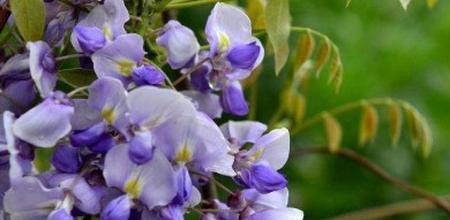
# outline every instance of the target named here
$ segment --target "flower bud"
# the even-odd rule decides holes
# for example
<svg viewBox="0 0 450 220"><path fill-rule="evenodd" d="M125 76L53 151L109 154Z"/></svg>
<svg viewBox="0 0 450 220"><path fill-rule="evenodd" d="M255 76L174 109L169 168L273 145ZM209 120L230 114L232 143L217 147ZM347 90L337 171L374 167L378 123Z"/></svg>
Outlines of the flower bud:
<svg viewBox="0 0 450 220"><path fill-rule="evenodd" d="M92 54L98 50L104 47L106 43L106 39L103 32L99 28L95 27L91 27L79 25L77 25L74 29L75 38L76 38L79 47L84 53L88 54Z"/></svg>
<svg viewBox="0 0 450 220"><path fill-rule="evenodd" d="M163 30L160 34L156 41L158 44L166 49L168 54L168 62L172 69L179 69L183 68L188 67L193 63L198 52L200 47L194 34L190 29L182 25L177 21L171 20L164 26Z"/></svg>
<svg viewBox="0 0 450 220"><path fill-rule="evenodd" d="M140 132L142 133L137 133L137 134L130 142L130 146L128 154L131 160L135 163L139 165L141 165L147 162L152 159L154 150L154 148L152 144L152 137L150 133L148 132Z"/></svg>
<svg viewBox="0 0 450 220"><path fill-rule="evenodd" d="M70 137L71 143L76 147L80 147L84 146L91 145L97 142L102 134L104 133L105 129L105 124L103 123L98 123L84 130L79 131L75 131Z"/></svg>
<svg viewBox="0 0 450 220"><path fill-rule="evenodd" d="M115 146L116 143L114 139L110 134L106 133L103 134L99 136L97 143L96 141L94 144L88 145L88 148L95 153L105 153L114 146Z"/></svg>
<svg viewBox="0 0 450 220"><path fill-rule="evenodd" d="M187 169L185 166L180 166L175 172L176 177L177 181L177 193L173 201L173 203L177 204L178 205L182 205L187 201L188 201L191 195L192 191L192 182Z"/></svg>
<svg viewBox="0 0 450 220"><path fill-rule="evenodd" d="M211 66L207 64L201 66L190 75L190 81L193 88L199 91L204 93L207 92L211 90L208 79L208 74L209 74L211 70Z"/></svg>
<svg viewBox="0 0 450 220"><path fill-rule="evenodd" d="M60 208L55 210L50 213L47 219L50 220L74 220L74 219L64 208Z"/></svg>
<svg viewBox="0 0 450 220"><path fill-rule="evenodd" d="M245 69L252 69L259 56L261 49L256 43L257 42L253 42L248 44L237 46L230 50L230 51L227 56L227 59L234 68Z"/></svg>
<svg viewBox="0 0 450 220"><path fill-rule="evenodd" d="M244 115L248 114L249 109L243 93L241 85L237 81L235 82L230 84L225 87L220 98L221 104L225 112L240 116L244 116Z"/></svg>
<svg viewBox="0 0 450 220"><path fill-rule="evenodd" d="M160 210L160 220L184 220L183 213L183 208L180 206L170 205L165 207Z"/></svg>
<svg viewBox="0 0 450 220"><path fill-rule="evenodd" d="M107 206L105 207L100 216L100 220L126 220L129 218L130 214L131 202L128 196L127 195L123 195L109 202Z"/></svg>
<svg viewBox="0 0 450 220"><path fill-rule="evenodd" d="M287 186L287 181L284 176L279 173L268 165L263 163L255 164L249 169L243 170L239 178L239 182L244 184L246 187L255 189L261 193L268 193L282 189Z"/></svg>
<svg viewBox="0 0 450 220"><path fill-rule="evenodd" d="M135 83L139 86L146 85L159 86L163 84L164 80L164 76L162 72L153 66L151 65L143 65L134 69L132 74L132 78Z"/></svg>
<svg viewBox="0 0 450 220"><path fill-rule="evenodd" d="M61 145L57 146L54 153L52 157L52 164L58 171L66 173L77 173L81 166L81 161L79 156L78 149L66 144L65 145Z"/></svg>

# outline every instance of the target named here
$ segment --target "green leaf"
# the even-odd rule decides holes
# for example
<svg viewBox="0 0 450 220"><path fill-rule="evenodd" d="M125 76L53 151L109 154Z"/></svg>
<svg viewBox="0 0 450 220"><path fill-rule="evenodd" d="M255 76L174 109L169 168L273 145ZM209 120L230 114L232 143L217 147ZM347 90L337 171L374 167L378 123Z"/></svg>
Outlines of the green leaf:
<svg viewBox="0 0 450 220"><path fill-rule="evenodd" d="M434 8L438 1L439 0L427 0L427 4L429 8Z"/></svg>
<svg viewBox="0 0 450 220"><path fill-rule="evenodd" d="M37 41L41 39L43 35L45 23L45 8L43 0L10 0L10 5L12 13L13 14L18 28L21 34L25 41Z"/></svg>
<svg viewBox="0 0 450 220"><path fill-rule="evenodd" d="M288 0L268 0L265 13L266 25L266 29L274 50L275 60L275 68L277 76L286 63L288 58L289 52L289 47L288 42L290 31L291 17L289 11L289 4Z"/></svg>
<svg viewBox="0 0 450 220"><path fill-rule="evenodd" d="M60 70L59 72L60 80L65 83L75 88L86 86L90 84L97 78L95 74L92 70L83 69L79 68L72 68L74 69L70 69Z"/></svg>
<svg viewBox="0 0 450 220"><path fill-rule="evenodd" d="M330 114L325 112L322 116L325 130L328 142L328 147L330 151L334 153L338 151L340 149L342 140L343 133L342 128L339 122Z"/></svg>
<svg viewBox="0 0 450 220"><path fill-rule="evenodd" d="M400 0L400 2L402 6L405 11L407 10L408 6L409 5L411 0Z"/></svg>
<svg viewBox="0 0 450 220"><path fill-rule="evenodd" d="M255 30L260 30L265 29L265 10L266 4L265 0L248 0L247 7L246 11L252 23L252 28Z"/></svg>

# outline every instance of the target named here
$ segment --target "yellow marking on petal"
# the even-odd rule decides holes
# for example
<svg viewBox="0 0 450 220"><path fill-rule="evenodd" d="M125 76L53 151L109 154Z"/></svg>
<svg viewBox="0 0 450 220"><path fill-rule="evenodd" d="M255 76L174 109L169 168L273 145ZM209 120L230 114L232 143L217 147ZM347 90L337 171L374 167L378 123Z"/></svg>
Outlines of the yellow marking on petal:
<svg viewBox="0 0 450 220"><path fill-rule="evenodd" d="M255 160L257 160L262 156L263 150L264 149L260 149L256 151L253 157L254 157Z"/></svg>
<svg viewBox="0 0 450 220"><path fill-rule="evenodd" d="M187 145L186 145L181 149L180 149L176 155L176 156L175 160L179 163L186 163L192 160L192 153Z"/></svg>
<svg viewBox="0 0 450 220"><path fill-rule="evenodd" d="M110 26L104 25L103 30L103 32L106 38L110 40L113 40L113 35L112 30L108 27Z"/></svg>
<svg viewBox="0 0 450 220"><path fill-rule="evenodd" d="M133 198L139 198L140 195L142 191L142 187L139 182L137 178L130 178L125 184L124 188L124 192L125 192Z"/></svg>
<svg viewBox="0 0 450 220"><path fill-rule="evenodd" d="M135 62L125 59L119 60L121 61L116 62L120 73L124 76L127 77L131 76L133 70L136 65Z"/></svg>
<svg viewBox="0 0 450 220"><path fill-rule="evenodd" d="M230 44L230 40L228 36L227 37L226 33L220 31L218 32L219 38L219 48L218 48L220 52L223 52L227 50Z"/></svg>
<svg viewBox="0 0 450 220"><path fill-rule="evenodd" d="M110 124L113 124L114 120L115 122L116 114L113 108L108 107L104 107L101 113L102 117Z"/></svg>

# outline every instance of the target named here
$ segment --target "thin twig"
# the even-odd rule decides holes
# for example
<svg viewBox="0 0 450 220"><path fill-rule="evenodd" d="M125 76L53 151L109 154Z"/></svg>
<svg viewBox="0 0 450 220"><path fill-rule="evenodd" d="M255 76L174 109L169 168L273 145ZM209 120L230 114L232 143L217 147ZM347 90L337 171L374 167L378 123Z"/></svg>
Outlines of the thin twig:
<svg viewBox="0 0 450 220"><path fill-rule="evenodd" d="M369 103L373 105L387 105L391 104L393 100L390 98L374 98L372 99L365 99L352 102L336 107L326 111L328 113L332 115L336 115L356 109L362 107L364 103ZM294 135L306 128L316 124L322 122L323 118L322 119L323 112L321 112L314 115L307 119L302 123L291 131L291 135Z"/></svg>
<svg viewBox="0 0 450 220"><path fill-rule="evenodd" d="M88 86L82 86L84 87L80 87L73 90L69 93L67 95L68 97L72 97L76 94L80 92L82 92L84 93L83 94L87 95L88 94L84 92L84 91L88 89L90 87Z"/></svg>
<svg viewBox="0 0 450 220"><path fill-rule="evenodd" d="M386 205L378 207L369 208L361 210L351 212L339 215L335 217L330 218L327 220L367 220L384 219L395 216L400 215L422 212L428 211L436 209L435 205L429 201L424 199L418 199L412 200L399 202ZM440 198L450 203L450 195Z"/></svg>
<svg viewBox="0 0 450 220"><path fill-rule="evenodd" d="M180 77L174 81L173 85L176 86L189 76L191 74L199 68L207 61L210 59L208 58L206 58L202 60L195 65L191 68L190 68L188 72L184 74Z"/></svg>
<svg viewBox="0 0 450 220"><path fill-rule="evenodd" d="M87 55L83 54L68 54L70 55L59 56L61 57L56 57L55 60L59 62L65 60L75 58L87 57Z"/></svg>
<svg viewBox="0 0 450 220"><path fill-rule="evenodd" d="M307 148L299 149L293 154L297 156L312 154L327 154L336 155L353 161L365 168L371 172L385 181L402 190L410 193L427 200L450 215L450 207L446 200L440 198L425 190L412 185L400 179L389 174L376 164L370 161L364 157L353 151L349 149L342 148L334 153L330 152L327 147L316 147L312 148Z"/></svg>

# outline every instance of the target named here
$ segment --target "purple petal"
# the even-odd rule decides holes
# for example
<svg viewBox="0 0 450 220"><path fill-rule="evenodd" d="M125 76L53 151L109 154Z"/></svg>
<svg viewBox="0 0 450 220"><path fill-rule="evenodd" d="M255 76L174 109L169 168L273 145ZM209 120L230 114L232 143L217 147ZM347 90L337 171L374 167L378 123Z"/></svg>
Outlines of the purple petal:
<svg viewBox="0 0 450 220"><path fill-rule="evenodd" d="M285 128L281 128L279 129L275 129L273 130L256 141L255 145L250 149L249 154L253 154L261 155L256 158L262 161L267 161L273 168L277 170L282 168L287 161L289 156L290 148L290 142L289 131Z"/></svg>
<svg viewBox="0 0 450 220"><path fill-rule="evenodd" d="M104 134L100 135L98 139L95 143L88 145L88 147L91 151L95 153L99 153L103 154L109 151L112 147L116 145L116 141L112 135L108 133L102 133Z"/></svg>
<svg viewBox="0 0 450 220"><path fill-rule="evenodd" d="M165 79L164 77L164 73L163 73L158 69L151 65L142 65L142 66L135 68L132 75L132 78L136 85L141 86L146 85L159 86L163 84Z"/></svg>
<svg viewBox="0 0 450 220"><path fill-rule="evenodd" d="M244 183L245 187L254 188L259 192L264 193L268 193L282 189L287 186L287 181L284 176L279 173L267 164L265 163L258 163L260 164L255 164L251 166L251 168L241 171L240 180L241 183Z"/></svg>
<svg viewBox="0 0 450 220"><path fill-rule="evenodd" d="M256 213L250 216L249 220L272 220L276 219L291 220L303 220L304 215L302 211L297 209L291 208L282 208L280 209L270 209L265 211L259 212Z"/></svg>
<svg viewBox="0 0 450 220"><path fill-rule="evenodd" d="M17 114L23 113L26 109L30 107L36 96L36 92L34 88L34 83L31 79L24 80L14 81L10 83L5 87L4 87L1 95L0 96L0 112L8 110L13 112Z"/></svg>
<svg viewBox="0 0 450 220"><path fill-rule="evenodd" d="M60 145L56 147L54 154L52 156L52 165L59 171L67 173L77 173L81 166L81 161L78 149L66 144L62 145Z"/></svg>
<svg viewBox="0 0 450 220"><path fill-rule="evenodd" d="M247 44L237 46L231 49L229 53L227 54L227 58L228 60L234 68L245 69L252 69L259 56L261 49L255 42Z"/></svg>
<svg viewBox="0 0 450 220"><path fill-rule="evenodd" d="M186 96L189 97L198 110L206 114L211 118L220 118L222 114L222 108L220 104L219 98L216 94L212 93L204 93L198 92L194 90L188 90L190 91L185 91L181 92Z"/></svg>
<svg viewBox="0 0 450 220"><path fill-rule="evenodd" d="M24 220L31 219L45 219L53 209L55 207L61 202L64 197L64 194L62 190L57 188L49 189L44 187L42 183L36 177L25 177L13 185L6 193L4 199L4 203L5 211L9 213L12 219Z"/></svg>
<svg viewBox="0 0 450 220"><path fill-rule="evenodd" d="M98 111L91 106L90 107L89 103L87 99L75 99L73 100L74 106L74 114L71 119L71 123L73 130L83 130L88 128L102 121L102 118Z"/></svg>
<svg viewBox="0 0 450 220"><path fill-rule="evenodd" d="M71 142L75 147L79 147L86 146L94 144L99 141L101 135L106 132L106 127L105 123L101 122L83 130L74 131L72 135L70 137Z"/></svg>
<svg viewBox="0 0 450 220"><path fill-rule="evenodd" d="M175 204L182 206L185 202L189 200L192 193L192 189L193 187L191 179L187 169L185 166L180 166L175 172L176 177L177 181L177 186L178 188L177 193L172 203Z"/></svg>
<svg viewBox="0 0 450 220"><path fill-rule="evenodd" d="M203 93L209 92L211 90L210 83L208 79L208 75L211 71L212 70L212 66L210 64L207 64L203 65L193 72L191 73L190 77L190 81L192 85L193 88Z"/></svg>
<svg viewBox="0 0 450 220"><path fill-rule="evenodd" d="M128 219L130 215L130 211L132 203L127 195L123 195L108 203L108 204L104 209L101 214L100 219L103 220L126 220Z"/></svg>
<svg viewBox="0 0 450 220"><path fill-rule="evenodd" d="M40 94L43 98L47 97L53 90L56 84L57 78L55 61L52 52L51 48L46 43L42 41L36 42L28 42L27 47L30 52L30 72L33 79Z"/></svg>
<svg viewBox="0 0 450 220"><path fill-rule="evenodd" d="M218 53L224 52L228 50L232 45L237 45L245 43L248 43L252 36L251 22L247 15L240 8L230 5L222 3L217 3L213 9L210 14L206 25L205 32L207 36L208 41L211 46L210 50L211 52L211 56L215 56Z"/></svg>
<svg viewBox="0 0 450 220"><path fill-rule="evenodd" d="M174 173L172 166L162 153L157 150L155 150L152 160L142 165L138 165L134 163L126 156L128 153L128 145L118 145L110 150L107 154L105 161L105 167L103 172L107 185L113 187L117 187L121 189L133 198L138 198L150 209L156 206L163 206L169 204L176 194L176 183Z"/></svg>
<svg viewBox="0 0 450 220"><path fill-rule="evenodd" d="M240 121L236 122L234 121L230 121L220 126L222 132L227 139L235 146L239 149L243 145L246 143L255 143L257 139L261 137L263 133L267 130L267 126L259 122L251 121Z"/></svg>
<svg viewBox="0 0 450 220"><path fill-rule="evenodd" d="M100 112L104 120L108 123L113 125L119 129L123 128L127 123L127 119L125 115L127 111L126 98L127 93L123 85L119 80L109 77L97 79L94 83L92 83L89 89L89 95L88 104Z"/></svg>
<svg viewBox="0 0 450 220"><path fill-rule="evenodd" d="M165 89L148 86L142 86L130 92L127 98L128 105L130 110L130 120L134 123L146 128L153 128L170 119L178 117L180 115L195 115L196 110L191 102L181 94L175 91L169 89Z"/></svg>
<svg viewBox="0 0 450 220"><path fill-rule="evenodd" d="M221 98L220 100L223 108L225 112L240 116L243 116L247 115L249 110L248 105L246 99L245 101L244 93L240 84L237 80L235 82L228 84L222 92Z"/></svg>
<svg viewBox="0 0 450 220"><path fill-rule="evenodd" d="M74 216L73 218L65 209L61 208L56 210L55 210L50 213L47 219L50 220L74 220Z"/></svg>
<svg viewBox="0 0 450 220"><path fill-rule="evenodd" d="M106 39L102 30L96 27L90 27L81 25L77 25L74 29L74 33L77 40L78 45L77 45L83 52L87 54L91 54L104 47L106 43Z"/></svg>
<svg viewBox="0 0 450 220"><path fill-rule="evenodd" d="M46 99L41 103L27 112L17 119L13 126L13 131L16 136L38 147L51 147L55 145L57 141L68 134L71 129L70 119L74 113L74 109L65 98L58 97L60 93L56 93L53 96Z"/></svg>
<svg viewBox="0 0 450 220"><path fill-rule="evenodd" d="M113 77L121 80L124 84L128 84L134 68L135 68L142 62L145 53L143 49L144 43L142 37L136 34L127 34L120 36L115 40L101 49L95 52L92 56L92 60L94 65L94 69L98 77L101 78L107 76Z"/></svg>
<svg viewBox="0 0 450 220"><path fill-rule="evenodd" d="M228 143L221 133L216 124L208 117L198 113L196 117L188 116L180 116L163 124L159 127L153 130L156 147L165 153L168 158L180 164L191 163L206 171L219 173L223 175L231 176L235 175L232 166L234 159L229 153Z"/></svg>
<svg viewBox="0 0 450 220"><path fill-rule="evenodd" d="M261 211L267 209L282 208L286 208L288 203L289 194L287 188L283 188L283 189L269 193L265 194L259 193L257 190L253 189L247 189L242 191L242 196L250 203L252 208L256 211Z"/></svg>
<svg viewBox="0 0 450 220"><path fill-rule="evenodd" d="M129 156L132 161L138 165L141 165L147 162L153 158L154 149L152 140L152 136L150 132L140 132L136 134L135 135L130 142L129 152Z"/></svg>
<svg viewBox="0 0 450 220"><path fill-rule="evenodd" d="M164 27L162 32L159 36L156 41L158 44L166 49L168 54L168 62L172 69L178 69L182 68L187 67L192 64L192 62L195 58L199 50L200 46L193 32L188 28L182 25L177 21L171 19Z"/></svg>
<svg viewBox="0 0 450 220"><path fill-rule="evenodd" d="M97 6L89 12L89 14L78 23L81 25L90 26L94 26L102 30L107 38L111 41L120 35L127 33L124 28L124 24L129 20L129 15L126 7L124 1L110 0L104 0L103 4L97 4ZM72 43L74 38L72 34Z"/></svg>

